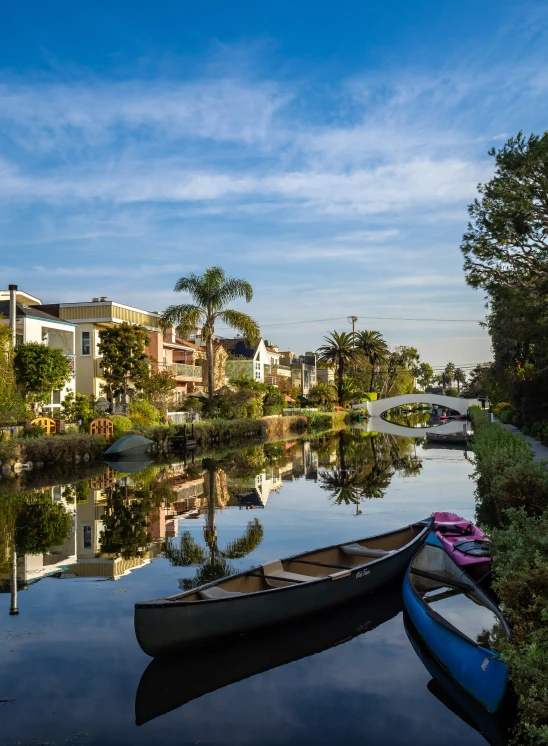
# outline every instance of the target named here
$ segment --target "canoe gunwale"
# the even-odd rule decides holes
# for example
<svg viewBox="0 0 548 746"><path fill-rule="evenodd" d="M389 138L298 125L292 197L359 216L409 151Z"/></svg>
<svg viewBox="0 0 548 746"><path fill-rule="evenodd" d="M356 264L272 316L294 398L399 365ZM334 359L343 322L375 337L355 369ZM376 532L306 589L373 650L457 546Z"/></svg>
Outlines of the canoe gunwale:
<svg viewBox="0 0 548 746"><path fill-rule="evenodd" d="M462 589L463 592L475 590L486 603L486 607L493 612L501 624L507 637L511 637L511 631L507 621L500 610L477 583L471 581L469 585L456 581L452 582L441 577L435 577L435 574L416 570L412 567L415 558L424 547L421 547L411 562L405 576L405 580L412 594L418 602L425 614L436 622L474 647L489 653L494 657L500 659L500 654L482 645L468 636L430 607L418 593L410 579L411 573L437 580L447 586ZM455 561L442 545L434 547L445 553L458 570L464 571Z"/></svg>
<svg viewBox="0 0 548 746"><path fill-rule="evenodd" d="M172 608L197 604L201 605L237 601L245 598L256 597L275 592L285 592L341 579L332 575L316 577L311 576L309 581L303 582L289 583L285 586L272 587L235 596L213 599L203 599L195 601L186 601L183 597L197 591L217 586L224 580L246 576L257 571L262 572L262 566L255 566L242 572L216 580L180 594L170 597L164 597L145 602L135 603L135 610ZM394 551L384 556L372 559L359 565L351 567L348 577L387 561L393 560L417 543L422 543L425 534L429 533L433 524L433 517L415 522L394 530L356 540L358 542L381 538L395 534L410 528L418 527L422 525L423 529L406 544ZM283 558L282 562L292 562L311 554L341 547L341 542L328 546L306 551L289 557ZM346 544L351 542L342 542Z"/></svg>

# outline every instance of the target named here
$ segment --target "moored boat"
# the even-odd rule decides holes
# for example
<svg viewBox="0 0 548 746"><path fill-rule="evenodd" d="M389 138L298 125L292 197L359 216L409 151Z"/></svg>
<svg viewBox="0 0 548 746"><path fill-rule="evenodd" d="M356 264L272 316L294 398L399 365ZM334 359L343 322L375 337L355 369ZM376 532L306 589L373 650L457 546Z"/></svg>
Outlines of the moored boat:
<svg viewBox="0 0 548 746"><path fill-rule="evenodd" d="M333 545L274 561L173 596L135 604L135 632L141 648L152 657L166 655L194 644L229 636L280 623L342 603L375 590L400 576L417 550L426 539L432 524L431 518L397 530L360 540Z"/></svg>
<svg viewBox="0 0 548 746"><path fill-rule="evenodd" d="M457 564L475 575L483 575L489 572L491 560L491 542L484 532L471 522L454 513L446 512L433 512L434 525L433 529L445 549Z"/></svg>
<svg viewBox="0 0 548 746"><path fill-rule="evenodd" d="M430 534L411 562L403 583L403 598L404 606L415 628L434 657L462 688L478 701L490 712L497 712L507 689L508 675L506 666L491 646L497 638L509 638L510 632L505 619L498 608L486 594L449 555L436 535Z"/></svg>
<svg viewBox="0 0 548 746"><path fill-rule="evenodd" d="M154 441L138 434L129 434L112 443L103 455L109 459L126 458L142 458Z"/></svg>
<svg viewBox="0 0 548 746"><path fill-rule="evenodd" d="M179 656L157 658L151 661L141 677L135 698L135 715L137 725L141 725L204 695L248 678L348 642L360 635L366 634L393 618L403 609L400 583L394 582L367 597L266 630L259 630L235 639L196 647Z"/></svg>

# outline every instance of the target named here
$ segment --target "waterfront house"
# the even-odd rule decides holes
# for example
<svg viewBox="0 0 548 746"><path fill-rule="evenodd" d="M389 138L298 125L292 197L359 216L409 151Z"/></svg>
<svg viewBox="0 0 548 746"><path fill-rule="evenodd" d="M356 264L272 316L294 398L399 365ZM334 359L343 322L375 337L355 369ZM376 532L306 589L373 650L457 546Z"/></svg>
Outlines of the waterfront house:
<svg viewBox="0 0 548 746"><path fill-rule="evenodd" d="M245 376L261 383L265 382L265 374L269 374L271 362L271 353L268 352L264 341L261 339L257 345L253 347L248 345L245 339L239 337L232 339L220 339L219 342L229 355L226 361L226 375L228 379Z"/></svg>
<svg viewBox="0 0 548 746"><path fill-rule="evenodd" d="M46 402L43 407L44 412L59 417L62 402L68 393L75 393L77 369L75 354L76 327L74 323L62 320L47 311L47 307L42 305L39 299L24 292L16 290L16 344L27 343L36 343L43 344L56 349L60 349L69 362L73 372L72 378L63 388L52 392L50 402ZM0 291L0 322L5 326L9 326L10 308L9 291Z"/></svg>
<svg viewBox="0 0 548 746"><path fill-rule="evenodd" d="M299 391L301 395L307 396L311 388L315 385L317 380L316 359L315 353L311 352L307 352L303 355L297 356L292 351L281 352L280 364L290 369L292 385Z"/></svg>

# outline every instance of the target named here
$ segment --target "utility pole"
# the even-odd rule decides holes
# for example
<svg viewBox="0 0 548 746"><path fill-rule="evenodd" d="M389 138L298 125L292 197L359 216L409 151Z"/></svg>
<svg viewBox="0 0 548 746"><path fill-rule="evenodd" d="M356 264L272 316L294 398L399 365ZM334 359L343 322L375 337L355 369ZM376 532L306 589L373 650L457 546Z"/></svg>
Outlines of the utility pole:
<svg viewBox="0 0 548 746"><path fill-rule="evenodd" d="M354 316L350 316L349 315L348 320L352 325L352 337L354 345L355 347L355 324L358 320L358 317Z"/></svg>

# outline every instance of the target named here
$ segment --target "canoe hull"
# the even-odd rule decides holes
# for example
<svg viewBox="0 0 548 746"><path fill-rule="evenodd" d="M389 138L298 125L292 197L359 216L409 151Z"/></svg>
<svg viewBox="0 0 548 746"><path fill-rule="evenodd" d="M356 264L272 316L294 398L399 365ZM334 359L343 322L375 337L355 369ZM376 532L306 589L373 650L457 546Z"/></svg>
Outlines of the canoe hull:
<svg viewBox="0 0 548 746"><path fill-rule="evenodd" d="M414 589L410 580L410 573L406 572L403 584L403 601L404 607L416 630L436 660L459 685L486 708L490 712L495 712L499 709L507 688L508 678L507 668L494 652L460 635L428 614L426 605Z"/></svg>
<svg viewBox="0 0 548 746"><path fill-rule="evenodd" d="M260 628L278 624L343 603L372 592L401 576L419 547L424 541L431 527L428 523L424 529L408 544L393 554L355 568L345 577L336 579L328 577L304 583L252 593L236 597L191 603L163 599L135 605L135 631L137 639L144 652L153 657L167 655L189 646L223 637L228 637Z"/></svg>

